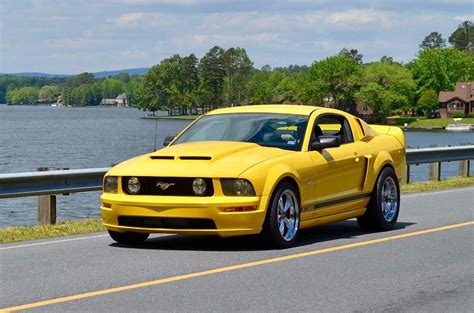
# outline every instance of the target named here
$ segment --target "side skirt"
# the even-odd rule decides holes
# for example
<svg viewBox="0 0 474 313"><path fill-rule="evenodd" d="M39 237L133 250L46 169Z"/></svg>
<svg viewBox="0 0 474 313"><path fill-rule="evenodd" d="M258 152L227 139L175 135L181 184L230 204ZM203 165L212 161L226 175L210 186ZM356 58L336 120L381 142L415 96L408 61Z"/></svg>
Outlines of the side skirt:
<svg viewBox="0 0 474 313"><path fill-rule="evenodd" d="M344 212L327 216L312 219L304 221L301 221L300 228L303 229L334 222L340 221L357 217L361 216L365 213L366 209L367 208L364 207L360 208Z"/></svg>

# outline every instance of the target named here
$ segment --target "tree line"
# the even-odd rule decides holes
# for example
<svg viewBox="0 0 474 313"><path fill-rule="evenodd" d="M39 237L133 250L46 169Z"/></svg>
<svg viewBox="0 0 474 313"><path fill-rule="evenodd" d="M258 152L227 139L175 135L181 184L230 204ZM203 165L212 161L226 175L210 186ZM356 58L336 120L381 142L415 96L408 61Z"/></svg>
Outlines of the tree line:
<svg viewBox="0 0 474 313"><path fill-rule="evenodd" d="M95 79L92 74L85 73L69 78L38 79L7 76L0 77L0 103L3 96L8 104L27 104L35 101L50 102L61 95L63 104L77 106L99 105L102 98L114 98L121 93L126 93L130 104L147 111L167 110L176 114L186 114L194 112L199 108L200 112L221 107L249 104L283 103L331 106L355 113L357 104L362 104L371 108L376 118L383 118L391 114L410 112L414 114L428 114L438 108L438 92L453 89L456 82L474 80L474 23L466 20L447 38L452 47L447 47L446 40L437 32L430 33L420 44L420 51L415 59L405 65L385 55L379 61L364 63L362 54L356 49L343 49L337 54L315 62L308 66L291 65L287 67L271 68L268 64L257 70L244 48L236 47L225 49L218 46L212 47L200 60L193 54L186 56L174 55L153 66L143 77L124 74L104 79Z"/></svg>
<svg viewBox="0 0 474 313"><path fill-rule="evenodd" d="M104 98L116 98L119 94L126 93L129 103L133 105L138 103L137 96L137 91L143 77L137 76L130 77L126 72L113 77L96 79L93 74L87 73L83 73L76 76L67 78L23 77L8 75L0 76L0 103L17 104L39 104L43 103L47 104L57 102L59 96L61 96L62 104L70 106L94 106L99 105Z"/></svg>

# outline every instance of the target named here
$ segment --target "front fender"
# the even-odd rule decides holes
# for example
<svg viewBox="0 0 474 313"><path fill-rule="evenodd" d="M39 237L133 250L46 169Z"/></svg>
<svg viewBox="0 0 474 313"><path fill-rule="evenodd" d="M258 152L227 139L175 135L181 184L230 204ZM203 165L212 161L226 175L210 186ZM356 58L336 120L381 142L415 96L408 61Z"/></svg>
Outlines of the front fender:
<svg viewBox="0 0 474 313"><path fill-rule="evenodd" d="M255 188L261 196L260 208L267 209L272 195L276 187L282 180L286 178L290 178L296 182L297 187L300 198L301 196L301 188L300 184L301 180L300 174L294 169L287 165L283 164L275 164L267 169L257 168L245 172L241 177L249 180L253 183Z"/></svg>

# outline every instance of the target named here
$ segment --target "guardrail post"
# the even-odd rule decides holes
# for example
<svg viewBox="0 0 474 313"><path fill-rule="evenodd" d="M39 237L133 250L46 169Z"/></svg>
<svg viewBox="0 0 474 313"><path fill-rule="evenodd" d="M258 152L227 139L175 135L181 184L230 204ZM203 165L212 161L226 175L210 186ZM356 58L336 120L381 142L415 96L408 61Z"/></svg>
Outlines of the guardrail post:
<svg viewBox="0 0 474 313"><path fill-rule="evenodd" d="M56 196L54 195L40 195L42 196L38 196L38 225L46 225L55 224L56 222Z"/></svg>
<svg viewBox="0 0 474 313"><path fill-rule="evenodd" d="M435 163L430 163L429 180L435 180L440 181L441 179L441 162L437 162Z"/></svg>
<svg viewBox="0 0 474 313"><path fill-rule="evenodd" d="M470 175L470 160L462 160L464 161L459 161L459 176L464 177L469 177Z"/></svg>
<svg viewBox="0 0 474 313"><path fill-rule="evenodd" d="M38 225L50 225L56 223L56 195L39 195L38 198ZM47 167L38 167L37 170L42 171L57 170L57 168Z"/></svg>
<svg viewBox="0 0 474 313"><path fill-rule="evenodd" d="M404 182L405 184L409 184L410 182L410 165L407 165L406 170L406 177L404 178Z"/></svg>

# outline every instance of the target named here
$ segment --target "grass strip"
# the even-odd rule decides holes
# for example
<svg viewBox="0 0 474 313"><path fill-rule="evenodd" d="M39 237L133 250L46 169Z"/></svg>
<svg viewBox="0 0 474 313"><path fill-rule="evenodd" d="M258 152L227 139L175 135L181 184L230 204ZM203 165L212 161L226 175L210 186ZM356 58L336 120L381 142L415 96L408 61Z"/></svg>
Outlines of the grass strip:
<svg viewBox="0 0 474 313"><path fill-rule="evenodd" d="M0 243L4 243L28 240L32 240L45 238L79 234L97 232L106 230L100 219L85 219L83 220L79 220L61 221L54 225L38 226L30 226L12 227L0 228Z"/></svg>
<svg viewBox="0 0 474 313"><path fill-rule="evenodd" d="M429 181L415 182L408 184L403 185L401 188L401 193L406 193L423 192L441 190L453 188L457 188L470 186L474 186L474 177L453 177L455 178L450 178L439 181Z"/></svg>
<svg viewBox="0 0 474 313"><path fill-rule="evenodd" d="M42 226L34 226L14 227L0 228L0 243L5 243L30 240L33 240L45 238L96 232L103 231L105 230L100 219L86 219L82 220L61 221L54 225ZM474 186L474 177L463 178L457 177L455 178L450 178L439 181L432 181L414 182L401 187L401 192L404 194L408 193L432 191L470 186Z"/></svg>

